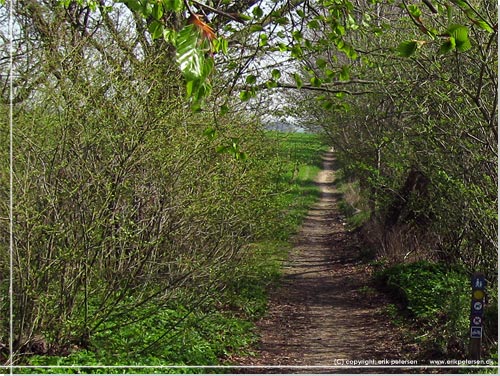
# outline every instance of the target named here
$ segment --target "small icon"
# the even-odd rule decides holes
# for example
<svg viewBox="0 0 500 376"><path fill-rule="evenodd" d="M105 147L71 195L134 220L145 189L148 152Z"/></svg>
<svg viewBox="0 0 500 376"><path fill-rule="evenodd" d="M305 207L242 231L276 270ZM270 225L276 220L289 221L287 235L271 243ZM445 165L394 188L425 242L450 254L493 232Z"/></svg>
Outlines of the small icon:
<svg viewBox="0 0 500 376"><path fill-rule="evenodd" d="M484 291L480 290L475 290L474 289L473 294L474 299L479 300L483 299L485 295Z"/></svg>
<svg viewBox="0 0 500 376"><path fill-rule="evenodd" d="M473 309L476 311L481 311L481 310L483 307L483 303L478 301L473 303Z"/></svg>
<svg viewBox="0 0 500 376"><path fill-rule="evenodd" d="M472 320L472 324L476 326L480 326L482 324L482 320L480 316L473 316Z"/></svg>
<svg viewBox="0 0 500 376"><path fill-rule="evenodd" d="M481 338L482 334L482 327L478 326L472 326L471 329L471 333L470 337L473 338Z"/></svg>
<svg viewBox="0 0 500 376"><path fill-rule="evenodd" d="M479 289L483 290L484 289L486 285L486 281L484 276L482 275L478 275L480 276L474 276L472 279L472 285L473 289Z"/></svg>

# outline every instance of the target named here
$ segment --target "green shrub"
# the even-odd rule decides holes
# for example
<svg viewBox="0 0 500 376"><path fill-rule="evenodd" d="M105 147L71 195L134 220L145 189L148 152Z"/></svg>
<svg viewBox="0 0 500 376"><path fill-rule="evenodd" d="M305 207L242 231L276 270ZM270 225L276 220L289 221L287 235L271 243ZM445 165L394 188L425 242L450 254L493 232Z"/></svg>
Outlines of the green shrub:
<svg viewBox="0 0 500 376"><path fill-rule="evenodd" d="M215 253L213 261L204 254L202 246L197 253L192 247L178 253L179 260L170 259L168 267L162 274L174 273L176 268L188 270L187 276L174 286L162 288L162 275L155 275L160 294L149 299L143 299L155 291L140 278L122 280L123 286L116 285L117 290L98 294L97 284L90 296L85 297L84 291L78 291L71 297L77 302L82 302L71 316L59 321L61 337L67 338L55 355L36 355L23 359L22 364L37 366L108 365L215 365L248 348L256 339L251 322L265 313L267 302L267 288L280 276L282 260L286 259L289 245L285 240L294 231L317 196L303 195L303 189L311 185L317 166L311 165L322 147L317 137L310 135L301 135L306 140L307 152L300 151L299 143L293 147L296 151L292 159L285 158L282 148L287 149L289 145L279 142L272 146L265 142L260 144L261 148L245 161L235 162L224 155L208 154L221 165L206 176L206 185L192 190L190 194L199 194L203 199L202 203L191 202L185 211L193 213L185 217L198 225L192 229L217 228L228 230L240 226L250 234L241 239L234 239L235 254ZM91 373L136 372L207 373L207 369L97 369L84 369ZM77 373L79 368L26 369L22 372L49 373ZM206 218L212 209L218 216L230 209L234 212L233 223L217 222L217 218ZM81 342L81 328L85 322L95 326L87 342ZM294 183L283 178L297 166L306 173L300 174ZM46 341L53 341L51 322L43 323ZM101 322L85 317L85 313L100 313ZM218 186L221 175L234 179ZM235 190L236 185L249 191L247 196ZM187 159L186 166L196 171L196 164ZM181 176L177 184L187 183L188 176ZM144 254L145 246L140 253L128 253L129 258ZM272 156L274 150L276 158L269 161L261 156ZM93 269L92 276L98 282L100 275ZM50 307L51 297L47 295L43 301ZM248 196L262 199L253 204ZM159 252L155 257L167 256ZM162 163L167 164L170 160L165 158ZM107 271L103 264L102 275ZM112 238L106 243L112 246ZM183 157L179 146L178 155ZM193 238L194 245L200 240ZM159 156L168 156L158 151Z"/></svg>

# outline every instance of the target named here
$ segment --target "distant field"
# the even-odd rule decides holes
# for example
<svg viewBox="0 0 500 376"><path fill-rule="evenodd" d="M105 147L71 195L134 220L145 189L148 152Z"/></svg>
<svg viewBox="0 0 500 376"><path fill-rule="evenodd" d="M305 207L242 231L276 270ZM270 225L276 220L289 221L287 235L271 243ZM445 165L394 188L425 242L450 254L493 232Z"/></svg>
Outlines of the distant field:
<svg viewBox="0 0 500 376"><path fill-rule="evenodd" d="M302 133L268 132L268 136L277 142L279 146L279 156L289 163L292 168L287 176L293 180L304 181L315 176L321 167L321 156L322 152L327 151L328 147L319 135L310 133Z"/></svg>

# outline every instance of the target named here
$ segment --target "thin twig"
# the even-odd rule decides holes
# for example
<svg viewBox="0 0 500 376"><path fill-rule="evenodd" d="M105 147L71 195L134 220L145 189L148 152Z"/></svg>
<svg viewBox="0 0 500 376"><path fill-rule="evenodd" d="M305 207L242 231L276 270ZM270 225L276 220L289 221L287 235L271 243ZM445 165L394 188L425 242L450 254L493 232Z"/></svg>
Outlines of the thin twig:
<svg viewBox="0 0 500 376"><path fill-rule="evenodd" d="M244 24L245 22L238 14L230 13L225 12L214 8L206 4L202 3L199 2L195 0L191 0L193 4L206 9L212 12L222 16L233 20L239 23Z"/></svg>

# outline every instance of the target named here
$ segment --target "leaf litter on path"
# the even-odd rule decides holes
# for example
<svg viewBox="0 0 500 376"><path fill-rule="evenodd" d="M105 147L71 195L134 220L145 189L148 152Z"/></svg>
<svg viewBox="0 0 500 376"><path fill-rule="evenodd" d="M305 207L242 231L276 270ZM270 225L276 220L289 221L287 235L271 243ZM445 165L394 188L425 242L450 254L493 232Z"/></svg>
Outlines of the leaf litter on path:
<svg viewBox="0 0 500 376"><path fill-rule="evenodd" d="M257 324L260 341L254 352L254 356L233 358L234 363L248 368L238 369L242 373L421 373L420 369L370 367L384 360L411 360L415 354L411 344L405 345L401 331L393 325L384 313L384 308L389 302L386 296L370 287L370 266L361 261L362 244L358 240L355 233L350 232L345 228L337 203L340 196L335 187L334 157L332 152L326 152L323 158L323 168L316 178L316 183L321 189L321 198L309 211L300 230L293 240L293 248L283 267L283 276L280 283L271 291L268 313Z"/></svg>

